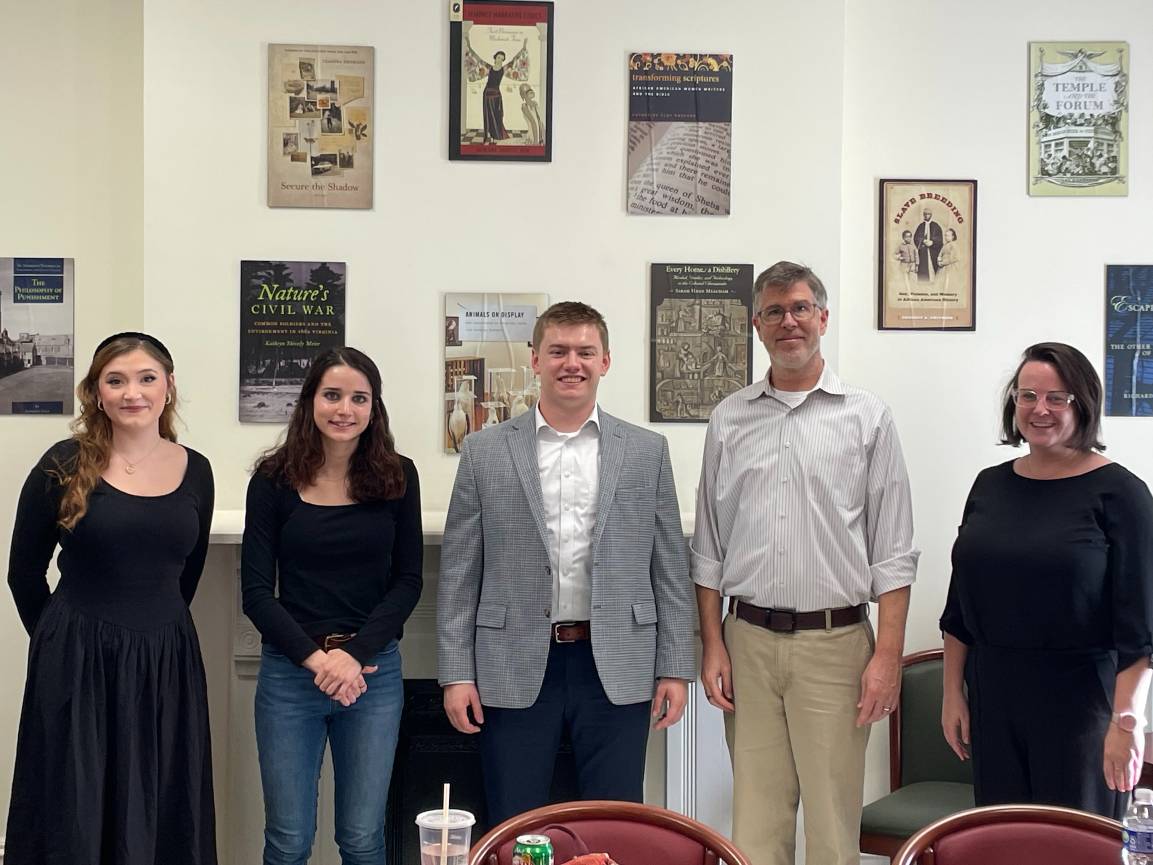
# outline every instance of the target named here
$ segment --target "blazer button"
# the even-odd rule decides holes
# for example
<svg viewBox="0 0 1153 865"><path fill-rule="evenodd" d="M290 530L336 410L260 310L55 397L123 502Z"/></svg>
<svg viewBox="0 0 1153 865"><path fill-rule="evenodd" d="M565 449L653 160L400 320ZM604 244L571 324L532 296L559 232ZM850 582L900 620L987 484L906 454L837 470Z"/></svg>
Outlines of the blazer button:
<svg viewBox="0 0 1153 865"><path fill-rule="evenodd" d="M551 609L547 608L543 611L545 617L547 618L551 618Z"/></svg>
<svg viewBox="0 0 1153 865"><path fill-rule="evenodd" d="M546 575L551 575L551 567L546 566L545 571Z"/></svg>

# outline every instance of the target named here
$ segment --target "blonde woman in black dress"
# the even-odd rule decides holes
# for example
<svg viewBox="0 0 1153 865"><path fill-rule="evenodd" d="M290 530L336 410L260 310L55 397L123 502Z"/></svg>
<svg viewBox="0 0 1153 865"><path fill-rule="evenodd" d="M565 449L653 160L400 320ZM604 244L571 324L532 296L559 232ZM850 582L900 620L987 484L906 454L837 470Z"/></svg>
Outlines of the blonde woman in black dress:
<svg viewBox="0 0 1153 865"><path fill-rule="evenodd" d="M142 333L121 333L107 339L97 349L89 371L77 389L81 410L72 437L54 445L32 470L21 492L12 542L8 580L21 618L31 638L4 857L6 865L210 865L217 863L205 674L189 606L198 584L207 549L214 494L212 471L204 456L175 442L176 393L171 355L159 340ZM57 546L60 581L52 592L45 576Z"/></svg>

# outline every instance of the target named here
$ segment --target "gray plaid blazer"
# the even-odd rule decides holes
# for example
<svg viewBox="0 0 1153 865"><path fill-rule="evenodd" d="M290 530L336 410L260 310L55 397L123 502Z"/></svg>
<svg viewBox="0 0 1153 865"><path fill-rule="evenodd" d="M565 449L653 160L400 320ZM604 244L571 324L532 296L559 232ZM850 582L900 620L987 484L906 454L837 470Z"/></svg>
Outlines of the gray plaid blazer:
<svg viewBox="0 0 1153 865"><path fill-rule="evenodd" d="M551 639L552 580L548 533L539 478L534 410L517 418L465 437L445 527L438 594L438 678L441 684L475 680L483 705L525 709L536 701L543 680ZM592 647L601 682L611 702L620 705L652 699L656 677L695 678L694 599L667 442L662 436L600 412L599 507L591 539Z"/></svg>

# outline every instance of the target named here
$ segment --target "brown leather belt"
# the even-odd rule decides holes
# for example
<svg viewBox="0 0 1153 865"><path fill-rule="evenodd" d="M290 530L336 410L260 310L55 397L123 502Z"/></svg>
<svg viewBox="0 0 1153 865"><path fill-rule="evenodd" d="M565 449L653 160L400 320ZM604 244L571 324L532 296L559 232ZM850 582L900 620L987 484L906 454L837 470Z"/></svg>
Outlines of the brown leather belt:
<svg viewBox="0 0 1153 865"><path fill-rule="evenodd" d="M846 626L858 623L865 619L867 614L867 605L803 612L762 608L733 598L729 608L739 619L775 632L790 633L798 630L827 629Z"/></svg>
<svg viewBox="0 0 1153 865"><path fill-rule="evenodd" d="M312 638L322 650L327 651L337 648L350 641L357 635L354 633L335 633L324 635L316 635Z"/></svg>
<svg viewBox="0 0 1153 865"><path fill-rule="evenodd" d="M569 643L591 639L591 630L589 621L573 621L571 622L558 622L552 623L552 638L555 643Z"/></svg>

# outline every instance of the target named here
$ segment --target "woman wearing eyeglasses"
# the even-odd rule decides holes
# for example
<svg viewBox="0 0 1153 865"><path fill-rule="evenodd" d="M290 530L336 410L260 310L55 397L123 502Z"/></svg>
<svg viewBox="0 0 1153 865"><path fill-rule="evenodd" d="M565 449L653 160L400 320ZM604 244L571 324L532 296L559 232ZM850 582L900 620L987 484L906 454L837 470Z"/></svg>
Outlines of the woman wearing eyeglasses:
<svg viewBox="0 0 1153 865"><path fill-rule="evenodd" d="M969 495L952 553L953 572L941 624L945 654L942 723L947 741L962 760L972 751L976 804L1023 802L1064 805L1120 819L1142 764L1146 704L1153 647L1153 499L1142 480L1100 454L1101 384L1091 364L1079 350L1059 342L1029 346L1004 394L1002 444L1030 446L1027 455L980 472Z"/></svg>

